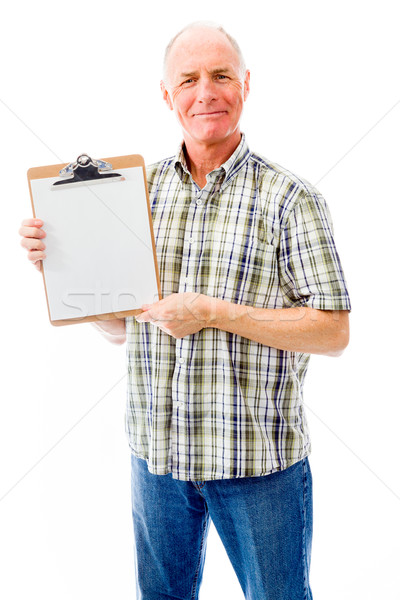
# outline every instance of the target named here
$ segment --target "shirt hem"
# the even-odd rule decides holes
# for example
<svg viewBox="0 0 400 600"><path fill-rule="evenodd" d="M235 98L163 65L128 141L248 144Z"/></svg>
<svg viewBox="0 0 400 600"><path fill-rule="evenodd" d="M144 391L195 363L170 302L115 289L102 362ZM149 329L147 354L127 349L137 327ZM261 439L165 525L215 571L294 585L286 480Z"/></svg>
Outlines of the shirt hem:
<svg viewBox="0 0 400 600"><path fill-rule="evenodd" d="M344 297L343 298L331 299L324 296L318 296L314 295L304 305L313 308L323 310L345 310L351 312L351 305L350 300Z"/></svg>
<svg viewBox="0 0 400 600"><path fill-rule="evenodd" d="M173 479L185 481L207 481L227 479L235 479L255 477L266 476L276 472L285 470L307 457L311 454L311 445L309 445L301 455L291 460L281 460L280 463L275 466L271 466L271 469L258 471L255 472L250 475L242 475L242 474L231 476L229 474L223 475L207 472L203 473L201 477L191 477L187 474L183 473L178 473L169 468L157 468L149 462L148 458L142 454L137 452L131 445L129 445L132 455L135 457L146 461L149 472L155 475L166 475L171 474Z"/></svg>

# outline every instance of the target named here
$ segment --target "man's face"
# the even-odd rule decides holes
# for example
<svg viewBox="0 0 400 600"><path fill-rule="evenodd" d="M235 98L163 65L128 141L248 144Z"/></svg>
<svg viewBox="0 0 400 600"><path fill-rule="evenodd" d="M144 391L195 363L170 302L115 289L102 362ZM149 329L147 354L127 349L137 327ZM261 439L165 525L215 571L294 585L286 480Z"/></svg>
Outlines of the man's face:
<svg viewBox="0 0 400 600"><path fill-rule="evenodd" d="M226 36L219 31L209 29L194 29L185 32L178 37L171 49L167 63L166 82L161 83L164 98L170 109L174 110L183 129L185 142L192 141L198 144L212 145L224 142L230 138L239 134L239 122L245 100L249 92L249 71L242 77L238 56Z"/></svg>

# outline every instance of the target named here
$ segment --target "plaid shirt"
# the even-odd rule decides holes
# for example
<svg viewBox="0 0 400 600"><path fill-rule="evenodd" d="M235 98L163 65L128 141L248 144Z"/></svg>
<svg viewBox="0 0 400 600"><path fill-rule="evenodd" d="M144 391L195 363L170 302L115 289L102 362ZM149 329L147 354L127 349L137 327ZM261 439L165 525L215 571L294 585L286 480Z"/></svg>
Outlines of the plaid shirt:
<svg viewBox="0 0 400 600"><path fill-rule="evenodd" d="M350 310L350 301L333 237L329 210L320 193L303 179L251 152L243 135L241 142L227 162L207 176L207 185L201 190L192 180L181 148L176 157L164 160L148 168L148 181L154 231L163 297L179 292L196 292L240 304L263 308L279 308L305 306L328 310ZM302 389L310 355L276 349L215 328L207 328L178 340L149 323L138 323L131 317L126 319L128 378L126 430L132 453L148 461L149 470L157 475L172 472L174 478L185 480L205 480L263 475L286 468L310 454L310 441L302 400Z"/></svg>

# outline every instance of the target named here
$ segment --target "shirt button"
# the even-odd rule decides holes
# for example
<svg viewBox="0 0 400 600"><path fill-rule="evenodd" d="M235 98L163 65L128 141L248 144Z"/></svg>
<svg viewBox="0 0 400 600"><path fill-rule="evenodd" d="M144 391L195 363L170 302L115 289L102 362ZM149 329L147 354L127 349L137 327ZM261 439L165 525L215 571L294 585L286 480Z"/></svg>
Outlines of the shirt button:
<svg viewBox="0 0 400 600"><path fill-rule="evenodd" d="M202 201L201 199L197 199L196 201L196 205L200 206L202 205Z"/></svg>
<svg viewBox="0 0 400 600"><path fill-rule="evenodd" d="M184 402L180 401L177 403L179 405L177 406L181 408L184 407Z"/></svg>
<svg viewBox="0 0 400 600"><path fill-rule="evenodd" d="M188 241L189 241L189 244L193 244L195 240L194 239L193 237L190 237Z"/></svg>
<svg viewBox="0 0 400 600"><path fill-rule="evenodd" d="M179 358L178 361L180 364L184 364L185 363L185 359L183 358Z"/></svg>

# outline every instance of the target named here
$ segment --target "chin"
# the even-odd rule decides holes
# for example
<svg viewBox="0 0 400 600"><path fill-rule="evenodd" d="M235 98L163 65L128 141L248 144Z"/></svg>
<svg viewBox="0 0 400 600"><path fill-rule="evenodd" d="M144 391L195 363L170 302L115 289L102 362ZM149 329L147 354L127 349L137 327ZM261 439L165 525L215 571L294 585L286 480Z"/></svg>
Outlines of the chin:
<svg viewBox="0 0 400 600"><path fill-rule="evenodd" d="M196 132L192 137L200 142L207 143L215 143L222 142L231 137L235 133L231 131L222 130L224 131L218 130L206 130L208 131Z"/></svg>

